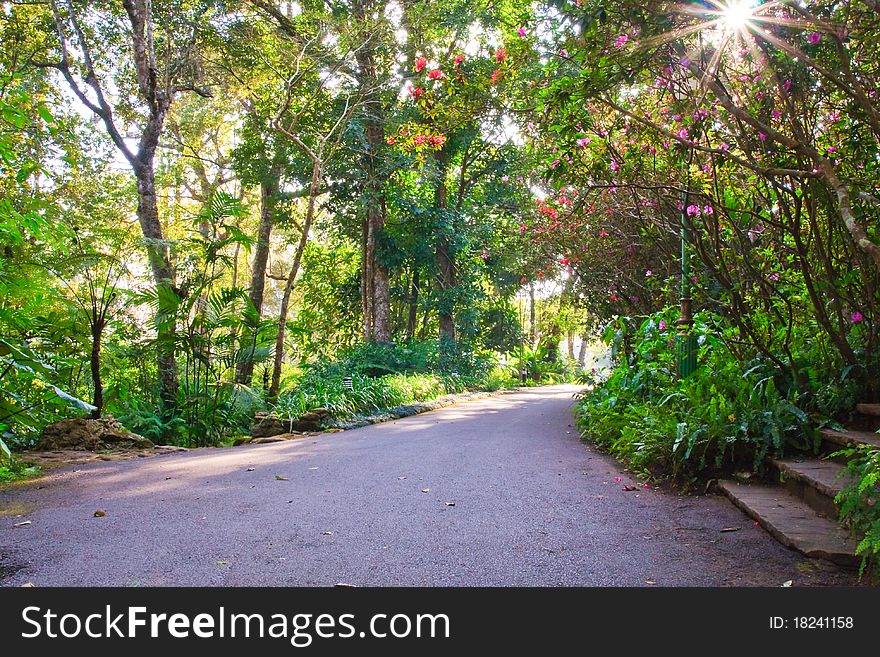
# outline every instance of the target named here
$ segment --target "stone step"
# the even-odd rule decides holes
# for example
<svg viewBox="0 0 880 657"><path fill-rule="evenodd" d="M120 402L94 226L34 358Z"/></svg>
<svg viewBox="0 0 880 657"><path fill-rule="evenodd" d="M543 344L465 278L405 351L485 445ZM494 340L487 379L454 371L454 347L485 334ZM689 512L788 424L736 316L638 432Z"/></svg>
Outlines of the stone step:
<svg viewBox="0 0 880 657"><path fill-rule="evenodd" d="M860 403L856 405L856 410L859 414L877 417L880 417L880 404L868 403Z"/></svg>
<svg viewBox="0 0 880 657"><path fill-rule="evenodd" d="M843 566L857 567L861 559L855 556L856 542L834 521L817 513L804 501L782 487L762 484L742 484L726 479L718 482L719 489L737 506L754 519L779 542L811 558L821 558Z"/></svg>
<svg viewBox="0 0 880 657"><path fill-rule="evenodd" d="M846 471L845 466L837 462L815 458L804 457L787 459L771 459L771 463L779 473L781 480L788 490L805 501L813 509L833 520L837 519L839 510L834 501L835 496L847 485L851 482L851 478Z"/></svg>
<svg viewBox="0 0 880 657"><path fill-rule="evenodd" d="M872 446L874 448L880 449L880 434L874 432L862 431L839 431L828 429L824 429L820 430L821 437L826 443L830 443L834 449L838 449L857 446L863 444Z"/></svg>

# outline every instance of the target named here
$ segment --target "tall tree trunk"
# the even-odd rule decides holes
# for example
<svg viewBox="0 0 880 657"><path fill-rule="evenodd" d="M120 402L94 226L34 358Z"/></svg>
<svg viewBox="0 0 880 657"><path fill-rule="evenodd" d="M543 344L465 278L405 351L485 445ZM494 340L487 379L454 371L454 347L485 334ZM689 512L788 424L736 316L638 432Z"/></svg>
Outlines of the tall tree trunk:
<svg viewBox="0 0 880 657"><path fill-rule="evenodd" d="M278 322L272 377L268 395L269 399L276 399L279 391L284 352L284 343L288 311L291 297L305 248L307 244L311 227L315 216L317 197L320 191L320 185L322 174L322 165L317 161L314 162L309 191L309 196L305 219L303 220L302 232L285 286Z"/></svg>
<svg viewBox="0 0 880 657"><path fill-rule="evenodd" d="M574 359L574 330L568 330L567 335L567 351L570 358Z"/></svg>
<svg viewBox="0 0 880 657"><path fill-rule="evenodd" d="M154 147L151 152L144 153L143 145L134 172L137 180L138 196L137 214L145 239L148 258L155 284L165 286L180 298L180 293L175 284L175 273L170 261L170 256L167 244L164 239L159 215L153 163ZM178 381L175 354L176 331L173 325L158 328L157 342L158 346L157 362L160 397L166 412L172 412L177 408Z"/></svg>
<svg viewBox="0 0 880 657"><path fill-rule="evenodd" d="M581 341L578 352L577 360L579 365L582 367L585 365L585 361L587 350L587 335L581 335L580 337Z"/></svg>
<svg viewBox="0 0 880 657"><path fill-rule="evenodd" d="M104 404L100 365L101 340L103 328L103 321L99 320L91 322L91 331L92 339L90 363L91 369L91 376L94 390L93 399L93 405L95 408L92 412L90 418L97 419L101 418Z"/></svg>
<svg viewBox="0 0 880 657"><path fill-rule="evenodd" d="M384 191L386 176L380 169L380 156L385 145L385 118L375 60L375 46L368 37L355 55L359 71L359 85L364 97L363 106L367 148L365 165L367 209L363 243L362 287L365 294L364 311L365 340L372 342L391 342L391 331L390 289L388 272L378 256L378 239L384 227L387 212ZM356 19L365 30L361 38L369 36L369 25L375 2L360 1L352 4Z"/></svg>
<svg viewBox="0 0 880 657"><path fill-rule="evenodd" d="M529 284L529 315L530 319L529 328L529 335L531 346L534 348L537 336L536 323L536 306L534 284L533 282Z"/></svg>
<svg viewBox="0 0 880 657"><path fill-rule="evenodd" d="M411 287L409 299L409 306L407 328L407 339L412 340L415 336L417 321L419 297L420 274L419 273L418 265L414 263L413 268Z"/></svg>
<svg viewBox="0 0 880 657"><path fill-rule="evenodd" d="M439 232L437 238L435 257L438 273L439 305L438 309L439 327L439 337L441 342L448 341L453 343L456 339L456 335L454 314L455 310L452 295L456 284L454 255L449 240L449 227L445 224L449 211L448 191L446 178L448 167L448 154L445 148L435 154L435 158L437 165L437 178L434 197L434 207L439 226Z"/></svg>
<svg viewBox="0 0 880 657"><path fill-rule="evenodd" d="M277 197L280 186L280 178L282 167L280 161L273 161L267 176L260 184L261 202L260 219L254 253L248 297L256 310L257 318L262 317L265 290L266 270L270 248L271 233L274 226ZM237 364L235 381L242 385L249 385L253 376L254 365L253 358L256 347L257 327L254 327L254 334L250 336L249 355L242 361Z"/></svg>

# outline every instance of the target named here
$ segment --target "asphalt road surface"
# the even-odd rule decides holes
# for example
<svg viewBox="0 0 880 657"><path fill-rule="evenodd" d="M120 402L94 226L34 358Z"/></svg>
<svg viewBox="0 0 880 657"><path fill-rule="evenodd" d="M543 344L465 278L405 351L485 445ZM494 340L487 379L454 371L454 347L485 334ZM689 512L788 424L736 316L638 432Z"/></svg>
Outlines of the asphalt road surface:
<svg viewBox="0 0 880 657"><path fill-rule="evenodd" d="M130 461L94 463L57 469L41 480L0 490L0 585L160 586L331 586L337 584L427 586L704 586L852 584L853 575L785 549L722 497L689 497L643 486L612 459L580 441L571 414L573 386L549 386L466 403L388 423L280 443L223 449L206 449Z"/></svg>

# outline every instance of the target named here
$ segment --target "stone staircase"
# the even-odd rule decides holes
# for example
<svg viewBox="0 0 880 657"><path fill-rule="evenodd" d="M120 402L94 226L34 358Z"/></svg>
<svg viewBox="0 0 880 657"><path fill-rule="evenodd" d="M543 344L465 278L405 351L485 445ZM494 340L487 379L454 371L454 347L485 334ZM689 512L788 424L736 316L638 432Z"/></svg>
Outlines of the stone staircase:
<svg viewBox="0 0 880 657"><path fill-rule="evenodd" d="M852 567L859 565L860 559L854 555L856 544L847 531L837 524L838 510L833 498L849 483L845 472L845 462L838 457L828 458L835 451L860 444L868 444L880 449L880 434L875 432L880 425L880 404L858 404L851 428L845 431L822 430L820 455L813 457L806 455L791 458L770 460L777 483L741 483L731 480L720 480L717 487L737 506L754 519L781 543L810 557L826 559L842 566Z"/></svg>

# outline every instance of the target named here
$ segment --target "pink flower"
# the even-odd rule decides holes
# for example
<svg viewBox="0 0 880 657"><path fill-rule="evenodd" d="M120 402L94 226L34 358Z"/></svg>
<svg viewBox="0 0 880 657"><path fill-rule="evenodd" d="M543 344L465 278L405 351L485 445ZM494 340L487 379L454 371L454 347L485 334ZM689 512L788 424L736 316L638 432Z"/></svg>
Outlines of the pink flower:
<svg viewBox="0 0 880 657"><path fill-rule="evenodd" d="M505 61L507 57L506 49L502 47L497 49L495 53L495 60L497 63L501 63Z"/></svg>
<svg viewBox="0 0 880 657"><path fill-rule="evenodd" d="M686 58L682 60L681 59L681 64L683 67L687 67L690 65L691 61L690 59Z"/></svg>
<svg viewBox="0 0 880 657"><path fill-rule="evenodd" d="M709 205L705 205L703 209L704 214L709 215L713 215L714 213L714 208Z"/></svg>
<svg viewBox="0 0 880 657"><path fill-rule="evenodd" d="M417 145L422 145L426 143L427 139L426 135L421 134L417 134L414 138L414 143Z"/></svg>
<svg viewBox="0 0 880 657"><path fill-rule="evenodd" d="M651 489L652 487L650 484L646 483L641 487L644 489Z"/></svg>
<svg viewBox="0 0 880 657"><path fill-rule="evenodd" d="M772 272L772 273L768 275L768 279L775 282L779 280L780 276L781 275L777 272Z"/></svg>
<svg viewBox="0 0 880 657"><path fill-rule="evenodd" d="M527 33L527 31L525 27L521 27L516 30L517 35L522 38L526 37Z"/></svg>
<svg viewBox="0 0 880 657"><path fill-rule="evenodd" d="M863 320L863 316L860 312L856 311L850 315L850 322L853 324L859 323Z"/></svg>
<svg viewBox="0 0 880 657"><path fill-rule="evenodd" d="M807 40L810 45L817 45L821 40L822 36L819 32L814 32L808 35Z"/></svg>
<svg viewBox="0 0 880 657"><path fill-rule="evenodd" d="M762 142L767 140L767 136L765 133L761 132L758 133L758 137Z"/></svg>
<svg viewBox="0 0 880 657"><path fill-rule="evenodd" d="M500 71L497 69L495 69L489 81L493 84L497 83L497 82L500 77Z"/></svg>
<svg viewBox="0 0 880 657"><path fill-rule="evenodd" d="M620 166L616 159L612 159L609 165L610 169L614 172L619 172L620 168Z"/></svg>
<svg viewBox="0 0 880 657"><path fill-rule="evenodd" d="M623 47L629 40L629 36L627 34L623 34L618 36L615 42L615 47L619 49Z"/></svg>
<svg viewBox="0 0 880 657"><path fill-rule="evenodd" d="M622 477L618 476L617 475L614 479L615 482L618 482L622 481Z"/></svg>
<svg viewBox="0 0 880 657"><path fill-rule="evenodd" d="M444 72L440 69L434 69L428 73L428 78L432 80L436 80L444 77Z"/></svg>
<svg viewBox="0 0 880 657"><path fill-rule="evenodd" d="M678 137L683 140L685 140L689 139L689 133L687 128L682 128L678 133Z"/></svg>
<svg viewBox="0 0 880 657"><path fill-rule="evenodd" d="M424 89L417 87L410 87L410 94L413 99L418 100L424 93Z"/></svg>
<svg viewBox="0 0 880 657"><path fill-rule="evenodd" d="M663 320L661 320L658 325L659 330L665 330L667 326L665 321Z"/></svg>
<svg viewBox="0 0 880 657"><path fill-rule="evenodd" d="M792 84L790 79L786 79L784 83L784 88L786 92L789 92L791 88L791 84Z"/></svg>
<svg viewBox="0 0 880 657"><path fill-rule="evenodd" d="M428 62L425 57L420 57L416 59L414 67L415 72L420 73L424 69Z"/></svg>
<svg viewBox="0 0 880 657"><path fill-rule="evenodd" d="M575 141L579 147L586 147L591 141L592 140L588 137L582 137L584 138L579 138Z"/></svg>
<svg viewBox="0 0 880 657"><path fill-rule="evenodd" d="M454 60L454 64L456 67L460 65L464 60L464 55L460 54L456 56Z"/></svg>
<svg viewBox="0 0 880 657"><path fill-rule="evenodd" d="M646 271L645 274L646 277L650 277L653 275L653 271L649 269L649 270Z"/></svg>
<svg viewBox="0 0 880 657"><path fill-rule="evenodd" d="M729 151L730 146L726 142L722 142L719 147L721 151Z"/></svg>
<svg viewBox="0 0 880 657"><path fill-rule="evenodd" d="M700 207L696 205L689 205L686 210L687 216L691 217L694 216L700 216L701 212Z"/></svg>

